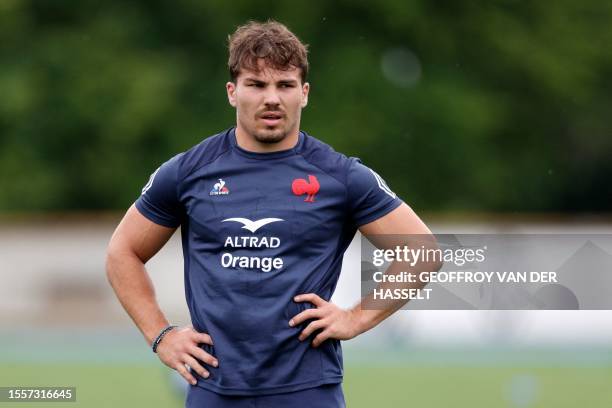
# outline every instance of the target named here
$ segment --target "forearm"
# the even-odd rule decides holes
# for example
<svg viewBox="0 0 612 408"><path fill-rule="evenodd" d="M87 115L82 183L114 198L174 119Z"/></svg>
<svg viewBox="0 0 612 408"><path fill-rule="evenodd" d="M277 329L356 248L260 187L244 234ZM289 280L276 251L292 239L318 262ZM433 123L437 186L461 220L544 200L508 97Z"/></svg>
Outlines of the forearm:
<svg viewBox="0 0 612 408"><path fill-rule="evenodd" d="M351 309L351 313L355 316L357 335L365 332L376 326L405 305L410 299L388 299L382 300L374 298L374 292L372 292L362 298L360 302ZM412 272L412 273L436 271L440 269L441 265L435 262L421 262L412 267L404 262L393 261L389 266L384 275L398 275L402 272ZM421 289L427 284L417 279L415 282L405 283L393 283L386 281L379 284L375 289Z"/></svg>
<svg viewBox="0 0 612 408"><path fill-rule="evenodd" d="M385 308L382 307L374 309L368 306L372 300L372 294L370 294L350 310L355 316L357 322L356 335L361 334L375 327L402 307L407 303L407 300L395 301L385 300Z"/></svg>
<svg viewBox="0 0 612 408"><path fill-rule="evenodd" d="M143 263L137 256L124 252L109 252L106 264L107 277L116 295L123 307L142 333L149 345L151 344L162 328L168 325L168 321L161 310L156 300L154 287Z"/></svg>

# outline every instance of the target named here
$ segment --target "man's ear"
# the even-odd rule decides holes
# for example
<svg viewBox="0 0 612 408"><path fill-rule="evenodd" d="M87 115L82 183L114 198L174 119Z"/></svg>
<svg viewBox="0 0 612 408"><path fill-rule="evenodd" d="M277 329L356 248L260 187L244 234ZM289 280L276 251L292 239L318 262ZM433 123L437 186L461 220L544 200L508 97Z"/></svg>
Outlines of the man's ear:
<svg viewBox="0 0 612 408"><path fill-rule="evenodd" d="M307 106L308 101L308 97L310 86L311 85L307 82L303 84L302 89L302 98L301 107L303 108Z"/></svg>
<svg viewBox="0 0 612 408"><path fill-rule="evenodd" d="M227 82L226 84L226 88L228 99L229 102L232 107L236 107L236 85L232 82Z"/></svg>

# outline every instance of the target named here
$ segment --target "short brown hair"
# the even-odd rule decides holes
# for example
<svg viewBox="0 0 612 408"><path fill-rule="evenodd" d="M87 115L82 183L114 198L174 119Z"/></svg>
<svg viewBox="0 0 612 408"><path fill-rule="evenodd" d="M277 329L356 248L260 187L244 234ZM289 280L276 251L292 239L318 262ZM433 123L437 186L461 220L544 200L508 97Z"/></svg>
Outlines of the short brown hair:
<svg viewBox="0 0 612 408"><path fill-rule="evenodd" d="M268 66L278 70L288 70L293 67L301 69L302 84L306 81L308 72L307 45L303 44L286 26L273 20L269 20L265 23L250 21L246 24L238 27L234 33L228 36L229 55L228 66L231 79L235 82L242 68L256 72L259 71L257 63L260 58L264 60Z"/></svg>

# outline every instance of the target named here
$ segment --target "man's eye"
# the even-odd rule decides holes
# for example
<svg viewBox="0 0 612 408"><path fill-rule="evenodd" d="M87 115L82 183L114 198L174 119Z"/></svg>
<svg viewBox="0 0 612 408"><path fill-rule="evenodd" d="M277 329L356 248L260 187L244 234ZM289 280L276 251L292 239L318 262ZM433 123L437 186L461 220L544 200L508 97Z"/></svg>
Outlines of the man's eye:
<svg viewBox="0 0 612 408"><path fill-rule="evenodd" d="M281 87L284 88L292 88L295 87L291 84L281 84Z"/></svg>

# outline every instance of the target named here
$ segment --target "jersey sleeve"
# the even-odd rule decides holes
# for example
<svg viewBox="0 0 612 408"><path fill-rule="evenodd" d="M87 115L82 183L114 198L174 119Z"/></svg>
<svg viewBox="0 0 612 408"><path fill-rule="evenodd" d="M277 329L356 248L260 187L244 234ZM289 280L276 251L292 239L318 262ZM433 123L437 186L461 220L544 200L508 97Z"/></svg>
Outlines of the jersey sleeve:
<svg viewBox="0 0 612 408"><path fill-rule="evenodd" d="M179 188L178 171L179 160L182 155L177 155L163 164L152 173L147 183L143 188L140 196L135 203L136 208L147 218L153 222L160 225L173 228L178 227L182 222L184 211L178 195Z"/></svg>
<svg viewBox="0 0 612 408"><path fill-rule="evenodd" d="M361 163L361 160L357 158L351 158L347 178L348 197L350 216L353 223L358 227L373 221L385 215L395 209L403 202L388 186L381 176L368 167Z"/></svg>

